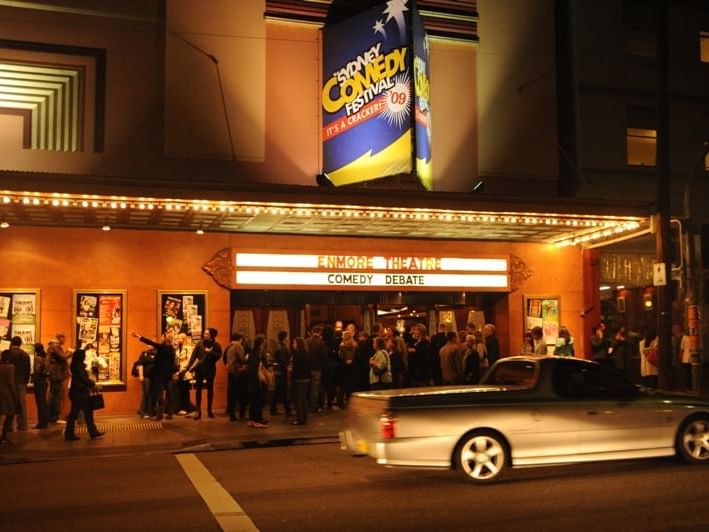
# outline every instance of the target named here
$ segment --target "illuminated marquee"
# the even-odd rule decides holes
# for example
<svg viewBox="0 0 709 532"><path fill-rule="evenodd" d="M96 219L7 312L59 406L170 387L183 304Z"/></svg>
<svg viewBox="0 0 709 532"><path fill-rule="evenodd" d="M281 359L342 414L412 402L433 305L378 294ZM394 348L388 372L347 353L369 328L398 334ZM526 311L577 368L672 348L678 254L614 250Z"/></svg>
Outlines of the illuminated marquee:
<svg viewBox="0 0 709 532"><path fill-rule="evenodd" d="M508 258L473 258L408 255L368 255L239 253L235 253L235 282L237 287L253 287L266 288L270 287L289 288L307 287L323 289L337 288L348 289L374 288L398 290L404 288L462 290L476 289L505 290L509 287Z"/></svg>

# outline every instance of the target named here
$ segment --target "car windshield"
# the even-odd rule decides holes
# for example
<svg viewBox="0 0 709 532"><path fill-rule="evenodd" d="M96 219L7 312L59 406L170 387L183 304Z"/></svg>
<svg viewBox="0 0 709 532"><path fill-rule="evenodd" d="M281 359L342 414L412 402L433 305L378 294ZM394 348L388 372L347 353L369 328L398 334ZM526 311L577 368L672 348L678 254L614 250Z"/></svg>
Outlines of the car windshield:
<svg viewBox="0 0 709 532"><path fill-rule="evenodd" d="M484 378L481 384L494 385L510 385L532 387L536 383L537 375L537 363L527 360L517 360L515 361L499 361Z"/></svg>

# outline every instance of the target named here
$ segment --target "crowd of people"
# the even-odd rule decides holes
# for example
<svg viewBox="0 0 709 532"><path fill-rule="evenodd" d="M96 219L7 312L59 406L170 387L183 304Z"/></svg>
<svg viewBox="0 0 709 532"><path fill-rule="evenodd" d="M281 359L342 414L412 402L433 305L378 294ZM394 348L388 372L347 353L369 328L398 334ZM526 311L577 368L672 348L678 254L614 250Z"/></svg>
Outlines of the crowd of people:
<svg viewBox="0 0 709 532"><path fill-rule="evenodd" d="M337 322L333 325L313 326L306 337L289 338L287 331L282 331L270 342L261 334L250 340L236 332L224 349L216 340L218 332L213 327L206 330L203 338L193 347L187 335L163 335L157 342L133 332L135 337L149 346L135 363L133 373L142 383L143 392L138 413L145 418L171 419L173 415L191 415L194 420L202 419L202 390L207 389L206 417L213 418L214 379L219 363L224 365L227 376L226 411L231 421L247 421L247 427L267 428L269 421L263 416L266 407L271 415L293 415L292 425L306 424L309 416L330 409L344 409L351 394L357 391L431 385L477 383L485 369L501 356L495 325L489 324L478 330L472 322L462 331L448 331L447 324L441 324L437 333L429 337L425 325L417 324L403 332L375 324L371 333L360 331L351 323L344 327Z"/></svg>
<svg viewBox="0 0 709 532"><path fill-rule="evenodd" d="M137 414L145 418L171 419L173 415L190 415L196 422L202 418L203 393L206 389L206 416L213 419L214 383L219 363L224 366L227 376L226 413L231 421L245 421L251 428L267 428L269 424L263 413L267 407L271 415L293 415L292 425L307 424L309 416L330 409L345 409L352 392L438 385L475 384L500 356L500 346L494 324L486 324L480 330L471 322L461 331L449 330L449 324L441 323L436 333L429 335L425 326L419 323L402 332L376 323L370 332L358 330L355 324L316 325L303 337L290 338L283 330L270 342L262 334L250 340L235 332L224 349L217 340L218 330L209 327L195 345L186 334L165 334L156 341L134 332L133 336L148 346L133 364L132 373L141 383L141 398ZM92 439L103 435L95 425L88 398L97 385L90 377L86 349L68 350L64 334L58 334L46 346L35 344L32 367L20 337L12 337L9 348L0 355L0 415L4 415L0 442L7 442L7 432L28 429L25 398L28 382L33 384L37 415L36 430L59 422L67 379L71 376L69 391L71 410L65 422L64 438L70 441L78 439L74 430L76 419L82 416ZM600 324L593 328L590 358L609 369L627 372L633 358L640 358L640 373L644 386L657 387L657 334L653 327L646 327L636 344L629 339L624 326L608 334L604 325ZM574 340L568 329L561 326L554 348L548 346L540 326L525 332L520 354L575 356ZM689 339L676 324L672 339L675 379L685 388L691 388Z"/></svg>
<svg viewBox="0 0 709 532"><path fill-rule="evenodd" d="M65 423L64 437L68 441L79 440L75 433L75 423L80 416L87 427L89 435L92 439L100 438L104 433L98 430L93 420L93 409L90 404L90 395L96 387L95 381L90 378L86 362L86 349L78 349L72 352L66 348L66 336L60 333L48 343L46 350L42 343L34 343L33 348L34 356L32 361L24 348L21 336L11 337L9 348L0 354L0 415L4 416L0 438L0 443L5 444L10 443L6 435L14 430L23 431L28 429L26 398L27 385L32 382L37 414L37 423L32 429L47 429L50 423ZM71 401L71 408L67 420L60 420L64 400L66 381L71 376L68 396Z"/></svg>

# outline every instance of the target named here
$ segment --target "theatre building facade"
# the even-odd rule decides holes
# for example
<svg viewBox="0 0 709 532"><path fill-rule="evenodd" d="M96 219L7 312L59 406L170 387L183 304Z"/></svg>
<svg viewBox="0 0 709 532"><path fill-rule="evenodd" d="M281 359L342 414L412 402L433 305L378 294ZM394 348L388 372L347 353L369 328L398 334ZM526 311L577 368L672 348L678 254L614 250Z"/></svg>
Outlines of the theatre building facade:
<svg viewBox="0 0 709 532"><path fill-rule="evenodd" d="M568 327L578 356L587 356L591 327L600 320L598 252L589 246L649 231L647 204L558 199L558 146L553 137L538 133L541 116L546 126L556 124L554 80L538 74L554 69L553 1L541 1L520 14L518 3L416 1L421 22L417 34L429 33L408 51L405 31L400 48L381 57L398 58L402 69L413 52L427 55L409 64L417 79L426 81L412 92L426 100L413 102L396 89L406 78L378 79L397 65L376 57L380 44L369 44L355 55L391 101L387 108L378 99L342 122L333 106L323 109L323 85L335 89L320 67L334 58L324 53L322 26L347 3L195 0L121 2L120 11L86 8L86 2L62 2L62 6L24 1L0 6L0 343L4 347L16 334L23 339L29 352L35 342L46 343L62 332L72 347L93 345L97 362L94 375L104 387L107 413L135 413L142 389L130 368L145 346L130 336L133 331L154 339L165 332L184 332L196 340L208 326L219 331L217 340L225 346L234 331L251 338L263 333L272 341L279 330L304 336L314 324L352 323L368 331L377 322L402 330L421 322L432 332L443 322L452 330L462 330L468 322L495 324L503 355L518 354L525 330L540 325L551 351L561 327ZM393 176L372 160L375 178L359 181L359 168L347 165L329 168L341 153L326 146L349 133L335 132L335 125L374 121L377 112L405 131L385 152L412 153L412 169L400 168ZM383 26L366 27L378 40L399 36L397 15ZM223 406L227 391L224 367L219 365L216 379L215 408ZM534 35L522 48L513 44L526 35ZM386 2L371 2L371 9L389 9Z"/></svg>

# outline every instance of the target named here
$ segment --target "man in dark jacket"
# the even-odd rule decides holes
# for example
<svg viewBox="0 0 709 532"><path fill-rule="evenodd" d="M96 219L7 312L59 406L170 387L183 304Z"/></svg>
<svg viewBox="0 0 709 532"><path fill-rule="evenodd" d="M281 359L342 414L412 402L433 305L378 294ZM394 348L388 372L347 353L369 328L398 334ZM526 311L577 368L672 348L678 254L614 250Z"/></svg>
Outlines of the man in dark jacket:
<svg viewBox="0 0 709 532"><path fill-rule="evenodd" d="M322 332L322 328L317 326L312 329L310 338L307 339L308 353L308 365L310 369L311 378L310 389L310 410L314 412L323 411L324 391L321 384L322 373L327 361L328 348L321 336Z"/></svg>
<svg viewBox="0 0 709 532"><path fill-rule="evenodd" d="M248 401L248 389L247 360L243 345L244 337L239 333L233 333L231 337L231 342L224 353L223 360L226 367L227 375L227 412L231 421L237 421L245 418ZM239 416L236 415L236 403L239 402Z"/></svg>
<svg viewBox="0 0 709 532"><path fill-rule="evenodd" d="M412 331L413 341L413 345L409 348L408 363L411 381L412 386L426 386L430 385L431 379L431 361L430 344L426 336L426 327L422 324L416 324Z"/></svg>
<svg viewBox="0 0 709 532"><path fill-rule="evenodd" d="M275 383L275 389L271 400L270 411L271 415L278 415L277 406L280 401L283 404L286 415L290 415L291 407L288 398L288 387L287 370L290 363L291 354L288 345L288 333L285 331L279 331L277 336L278 340L277 348L273 354L273 361L272 368L274 373Z"/></svg>
<svg viewBox="0 0 709 532"><path fill-rule="evenodd" d="M21 348L22 340L20 336L13 336L10 342L10 348L2 352L0 356L3 362L14 366L14 382L16 393L19 399L19 409L17 419L17 426L18 430L27 430L27 418L25 398L27 385L29 383L31 372L30 359L28 354Z"/></svg>
<svg viewBox="0 0 709 532"><path fill-rule="evenodd" d="M488 365L491 366L500 358L500 349L499 338L497 337L495 324L486 324L484 327L483 332L485 339L486 350L487 350Z"/></svg>
<svg viewBox="0 0 709 532"><path fill-rule="evenodd" d="M198 342L193 351L188 366L188 370L194 373L196 381L195 391L196 395L195 401L196 411L194 417L195 421L201 419L201 406L202 388L207 387L207 414L209 418L215 418L212 409L214 390L214 381L216 374L216 362L222 358L222 347L216 340L218 330L210 327L205 330L202 340Z"/></svg>
<svg viewBox="0 0 709 532"><path fill-rule="evenodd" d="M170 397L167 393L167 389L173 374L177 371L172 335L168 334L163 334L160 342L156 342L139 334L134 332L133 336L137 338L142 342L153 347L156 351L154 367L154 372L151 381L150 393L151 395L151 402L156 408L155 420L162 420L164 411L167 415L167 419L172 419L173 407ZM167 407L165 404L167 396Z"/></svg>

